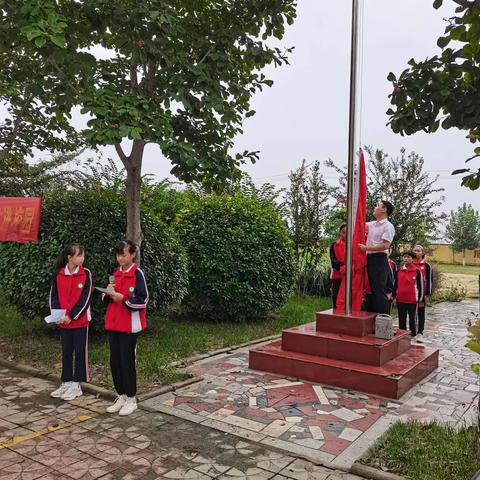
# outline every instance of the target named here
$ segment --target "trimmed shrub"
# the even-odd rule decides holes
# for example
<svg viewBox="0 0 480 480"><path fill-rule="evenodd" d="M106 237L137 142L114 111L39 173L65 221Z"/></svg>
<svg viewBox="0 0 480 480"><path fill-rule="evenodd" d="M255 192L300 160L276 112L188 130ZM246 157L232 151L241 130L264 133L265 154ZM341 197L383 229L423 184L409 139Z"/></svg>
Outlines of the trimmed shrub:
<svg viewBox="0 0 480 480"><path fill-rule="evenodd" d="M117 240L123 237L126 227L126 209L124 196L109 190L99 189L90 191L58 192L54 195L45 197L43 201L39 240L37 243L18 244L12 243L0 243L0 287L9 302L17 306L23 315L30 317L44 316L48 311L48 298L53 262L62 248L71 242L77 242L85 246L86 252L85 266L91 270L94 286L106 286L109 276L117 266L113 248ZM151 214L142 212L142 228L145 236L141 252L141 265L146 273L150 296L149 310L159 311L181 300L186 290L186 257L175 232ZM103 326L104 306L101 301L101 295L95 291L92 295L93 319L92 325Z"/></svg>
<svg viewBox="0 0 480 480"><path fill-rule="evenodd" d="M182 243L186 250L189 260L189 283L188 292L183 305L197 317L216 320L241 321L259 318L283 304L292 290L295 274L293 247L285 225L272 206L241 195L206 195L193 202L191 206L183 211L178 218L178 227Z"/></svg>

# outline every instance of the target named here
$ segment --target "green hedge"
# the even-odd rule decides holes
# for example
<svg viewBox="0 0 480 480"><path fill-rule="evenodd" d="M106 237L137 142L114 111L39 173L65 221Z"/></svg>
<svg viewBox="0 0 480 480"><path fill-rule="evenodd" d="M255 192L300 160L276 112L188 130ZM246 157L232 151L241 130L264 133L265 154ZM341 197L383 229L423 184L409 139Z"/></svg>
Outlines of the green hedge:
<svg viewBox="0 0 480 480"><path fill-rule="evenodd" d="M186 249L189 260L189 282L188 293L184 300L184 306L196 316L207 319L244 321L259 318L283 304L291 293L295 275L293 248L285 225L272 206L240 195L232 196L205 195L195 201L181 213L178 219L178 227L182 244Z"/></svg>
<svg viewBox="0 0 480 480"><path fill-rule="evenodd" d="M44 316L48 311L48 297L53 263L60 250L69 243L76 242L83 244L86 250L85 266L92 271L94 286L105 286L116 265L114 247L116 241L123 236L126 229L126 210L124 196L104 189L90 191L62 192L46 197L43 202L39 239L37 243L18 244L12 243L0 243L0 288L10 302L17 306L23 315L29 318ZM171 305L180 301L185 293L187 284L186 257L175 232L151 214L142 212L142 227L145 237L142 247L142 268L146 273L150 296L149 311L160 311ZM93 293L93 326L99 328L103 325L104 308L100 300L100 294Z"/></svg>

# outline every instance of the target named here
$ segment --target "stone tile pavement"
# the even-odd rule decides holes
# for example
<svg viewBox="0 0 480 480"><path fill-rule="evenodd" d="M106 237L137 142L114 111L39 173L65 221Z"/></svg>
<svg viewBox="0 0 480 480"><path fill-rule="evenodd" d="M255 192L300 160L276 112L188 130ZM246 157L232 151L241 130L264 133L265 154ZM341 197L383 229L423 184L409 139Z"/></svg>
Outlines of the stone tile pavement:
<svg viewBox="0 0 480 480"><path fill-rule="evenodd" d="M473 361L478 361L478 356L463 346L467 340L467 323L470 311L478 311L478 301L468 300L459 303L442 303L428 309L425 344L440 349L440 367L398 400L390 400L380 397L326 386L314 385L303 381L248 369L248 348L200 361L188 369L191 373L204 376L204 380L173 393L168 393L143 402L157 411L179 417L271 447L276 447L290 454L296 454L322 464L340 468L349 468L393 422L410 420L427 421L435 420L446 424L457 425L474 423L479 392L477 380L469 367Z"/></svg>
<svg viewBox="0 0 480 480"><path fill-rule="evenodd" d="M91 395L85 395L70 403L50 398L49 394L56 386L45 380L26 376L7 369L0 369L0 480L73 480L85 480L100 479L104 480L203 479L231 479L362 480L357 476L319 466L267 445L252 442L227 433L165 414L140 409L130 416L124 417L104 413L108 403Z"/></svg>

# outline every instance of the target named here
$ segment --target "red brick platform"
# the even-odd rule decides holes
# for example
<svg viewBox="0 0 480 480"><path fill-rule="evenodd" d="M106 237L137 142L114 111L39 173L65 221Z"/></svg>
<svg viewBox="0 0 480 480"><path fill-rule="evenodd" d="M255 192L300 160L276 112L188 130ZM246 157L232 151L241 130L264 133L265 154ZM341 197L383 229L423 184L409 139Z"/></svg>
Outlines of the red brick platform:
<svg viewBox="0 0 480 480"><path fill-rule="evenodd" d="M389 340L379 339L374 336L375 313L363 312L355 312L349 315L339 311L327 310L316 314L316 322L285 330L282 334L282 340L251 349L249 356L249 368L280 374L286 376L365 392L398 399L419 381L438 367L438 350L418 345L412 345L409 331L397 330L395 337Z"/></svg>

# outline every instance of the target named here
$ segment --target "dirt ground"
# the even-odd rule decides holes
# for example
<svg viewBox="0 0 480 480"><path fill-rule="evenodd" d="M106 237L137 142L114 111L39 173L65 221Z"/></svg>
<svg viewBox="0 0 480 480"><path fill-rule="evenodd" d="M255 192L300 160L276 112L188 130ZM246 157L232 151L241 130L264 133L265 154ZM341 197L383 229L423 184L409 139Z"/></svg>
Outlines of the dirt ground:
<svg viewBox="0 0 480 480"><path fill-rule="evenodd" d="M464 287L466 289L468 298L477 298L480 296L479 289L479 280L478 276L474 275L457 274L449 273L442 273L443 279L442 284L443 288L457 286L459 285Z"/></svg>

